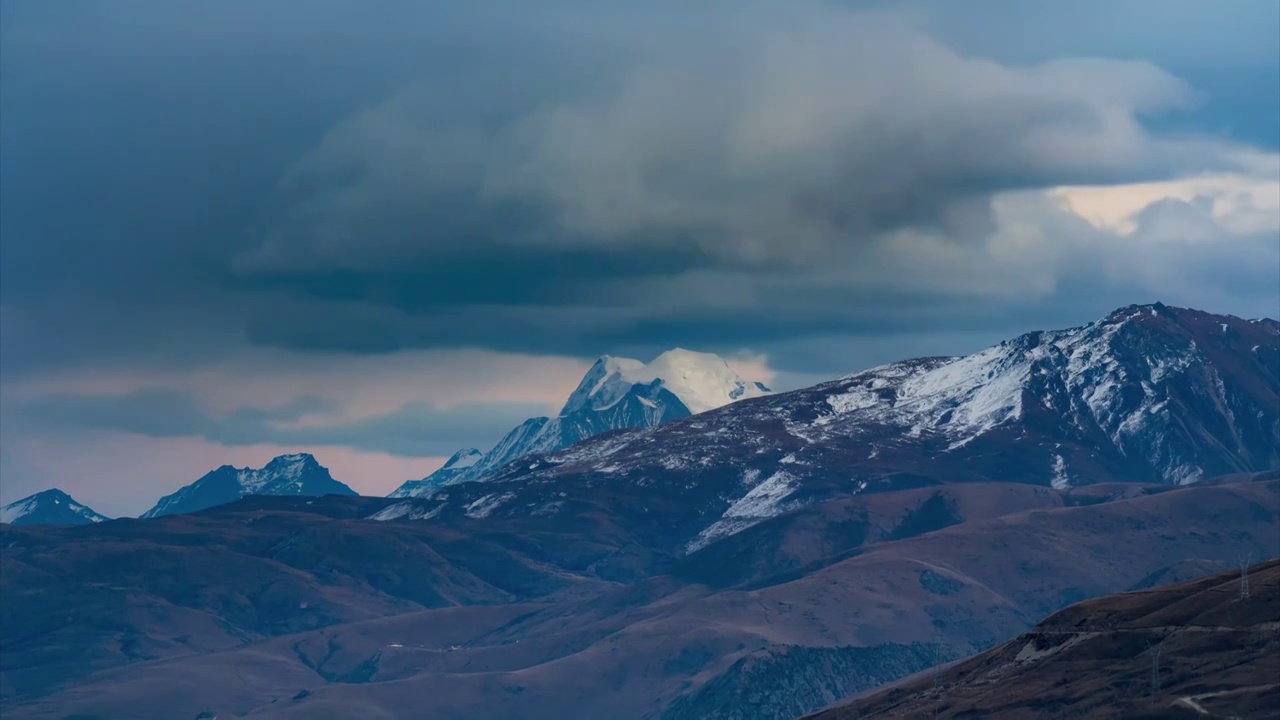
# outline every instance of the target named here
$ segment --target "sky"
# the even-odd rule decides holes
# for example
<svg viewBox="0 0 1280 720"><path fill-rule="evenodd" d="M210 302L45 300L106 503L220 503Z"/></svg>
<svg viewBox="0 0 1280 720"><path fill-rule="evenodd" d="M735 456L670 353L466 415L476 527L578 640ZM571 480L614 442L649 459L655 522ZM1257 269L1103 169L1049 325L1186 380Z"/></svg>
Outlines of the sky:
<svg viewBox="0 0 1280 720"><path fill-rule="evenodd" d="M340 480L369 495L432 472L458 447L487 447L526 416L555 413L595 357L605 353L647 359L675 346L720 353L745 377L787 390L907 356L969 353L1022 331L1083 324L1125 304L1157 301L1247 317L1280 316L1280 7L1274 0L976 0L600 1L472 0L466 3L116 0L0 1L0 503L56 486L106 515L133 515L220 464L260 466L276 454L310 450Z"/></svg>

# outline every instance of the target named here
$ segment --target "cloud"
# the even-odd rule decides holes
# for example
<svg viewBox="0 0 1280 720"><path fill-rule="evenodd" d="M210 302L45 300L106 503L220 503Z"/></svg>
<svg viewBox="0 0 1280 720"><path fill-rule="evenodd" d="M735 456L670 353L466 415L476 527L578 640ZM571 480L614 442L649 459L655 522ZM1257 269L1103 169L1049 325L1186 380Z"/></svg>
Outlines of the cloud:
<svg viewBox="0 0 1280 720"><path fill-rule="evenodd" d="M1204 134L1155 132L1202 100L1221 110L1221 101L1159 68L1237 68L1242 78L1280 46L1264 29L1275 8L1242 2L1232 14L1186 2L1056 5L1034 18L1007 0L985 0L982 20L945 2L598 4L486 2L448 8L393 2L376 14L327 0L300 19L285 3L207 6L191 17L145 0L121 12L99 3L6 10L2 241L6 261L0 269L0 358L10 379L77 371L87 364L152 373L225 365L258 345L305 356L338 352L371 356L444 348L585 357L610 352L647 356L676 344L734 353L819 337L934 331L1011 331L1064 316L1090 317L1096 297L1132 298L1156 290L1131 273L1110 272L1104 294L1084 276L1090 267L1120 266L1142 247L1125 227L1098 228L1049 207L1030 210L1034 193L1086 186L1109 198L1127 189L1234 174L1270 184L1247 194L1262 197L1276 177L1233 145ZM1230 260L1267 251L1266 240L1229 222L1224 240L1199 252ZM1189 266L1171 273L1196 287L1215 284ZM1187 300L1204 305L1223 298L1208 292ZM54 40L83 34L72 51ZM1215 195L1215 214L1234 201ZM1278 213L1258 203L1261 222ZM1254 86L1231 91L1257 98Z"/></svg>
<svg viewBox="0 0 1280 720"><path fill-rule="evenodd" d="M1100 194L1216 170L1218 178L1250 175L1253 197L1274 186L1251 153L1219 140L1151 134L1143 121L1194 107L1199 95L1185 83L1147 62L1065 58L1022 66L959 54L895 15L851 11L824 3L803 3L780 13L763 4L744 7L713 36L703 24L638 39L615 81L567 90L531 108L518 104L484 117L439 113L451 88L413 87L340 123L287 175L280 192L289 198L257 246L236 256L236 281L273 298L252 310L246 324L252 342L296 349L384 353L419 347L479 346L507 351L588 355L622 346L651 352L677 342L722 350L808 336L969 324L991 328L1006 323L1013 304L1073 301L1056 296L1097 266L1116 267L1149 248L1155 230L1150 216L1140 235L1095 226L1045 200L1055 188L1088 186ZM1231 258L1269 253L1271 242L1249 230L1240 247L1227 247L1241 227L1213 225L1218 251ZM1155 278L1109 272L1116 296L1150 291ZM1164 280L1195 268L1169 268Z"/></svg>
<svg viewBox="0 0 1280 720"><path fill-rule="evenodd" d="M651 277L713 265L731 268L801 268L847 256L877 232L909 226L939 226L962 236L983 229L984 203L995 190L1128 180L1221 160L1212 144L1161 141L1143 132L1138 116L1189 107L1195 95L1184 83L1145 62L1063 59L1023 69L961 56L898 20L803 2L783 15L746 8L713 39L686 31L635 60L612 84L592 87L581 95L486 124L482 118L441 118L439 87L413 88L340 124L287 176L281 192L303 197L283 211L260 246L239 256L236 267L252 277L342 272L350 293L368 295L352 280L406 268L428 280L415 298L386 292L387 304L428 304L460 291L458 304L565 301L565 287L544 281L551 270L578 286L622 276Z"/></svg>
<svg viewBox="0 0 1280 720"><path fill-rule="evenodd" d="M355 357L317 353L300 355L271 350L256 350L189 367L147 372L108 365L85 371L50 372L42 376L10 378L0 388L0 455L25 455L24 444L33 437L60 438L73 447L79 434L93 433L152 438L190 438L232 449L265 444L306 449L345 447L354 451L390 456L429 458L449 455L461 447L487 447L527 417L555 413L590 365L587 361L565 357L505 355L473 351L421 352Z"/></svg>
<svg viewBox="0 0 1280 720"><path fill-rule="evenodd" d="M323 399L306 397L272 408L240 408L218 418L202 412L191 395L167 390L146 389L120 395L63 395L18 402L11 410L11 419L27 431L56 433L65 430L106 430L159 438L197 438L228 446L265 444L308 447L343 446L358 450L404 456L431 457L450 454L461 447L490 447L509 429L545 409L542 405L503 403L461 405L443 409L424 403L405 404L393 412L336 425L298 422L307 415L332 409Z"/></svg>

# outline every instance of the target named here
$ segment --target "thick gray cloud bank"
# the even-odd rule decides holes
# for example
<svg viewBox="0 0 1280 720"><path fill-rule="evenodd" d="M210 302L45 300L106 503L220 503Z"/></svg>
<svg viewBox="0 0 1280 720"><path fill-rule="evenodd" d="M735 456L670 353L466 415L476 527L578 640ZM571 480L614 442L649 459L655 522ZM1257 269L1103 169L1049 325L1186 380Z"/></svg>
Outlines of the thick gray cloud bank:
<svg viewBox="0 0 1280 720"><path fill-rule="evenodd" d="M194 399L180 392L150 389L120 395L94 396L63 395L15 404L8 420L22 425L24 431L47 432L110 430L158 438L198 438L225 446L271 445L302 447L343 446L358 450L414 457L448 456L461 447L493 445L509 429L527 418L545 412L546 408L538 404L504 403L479 404L440 409L424 403L407 404L396 411L343 424L310 425L303 422L307 415L335 410L332 403L320 398L302 397L281 406L262 409L244 407L217 417L201 409Z"/></svg>
<svg viewBox="0 0 1280 720"><path fill-rule="evenodd" d="M1271 165L1206 127L1166 134L1161 128L1215 100L1161 66L1268 67L1276 52L1273 3L1240 1L1229 8L1182 2L1034 3L1056 18L1051 27L1033 19L1026 3L988 2L964 15L953 2L607 3L593 6L484 2L440 10L425 4L256 4L80 3L5 6L3 167L3 361L13 374L83 361L203 363L246 342L293 349L377 353L413 348L471 347L541 353L651 352L672 345L771 351L786 370L838 371L806 364L805 341L854 335L999 330L1085 318L1125 301L1160 299L1248 313L1275 307L1275 229L1224 221L1221 197L1171 201L1144 211L1135 228L1120 230L1089 223L1038 191L1056 186L1137 183L1208 173L1270 177ZM1137 39L1127 47L1111 29L1114 24Z"/></svg>
<svg viewBox="0 0 1280 720"><path fill-rule="evenodd" d="M895 17L800 2L780 11L752 8L642 41L614 79L525 110L513 107L490 125L441 118L439 86L414 87L339 124L286 177L282 190L300 199L286 206L257 246L235 257L234 273L247 284L308 298L344 319L340 326L298 324L296 307L284 303L251 319L254 340L300 347L370 349L471 343L517 350L587 352L612 342L688 338L730 343L935 322L947 306L966 300L966 315L981 317L981 305L1052 298L1062 282L1090 282L1107 244L1080 245L1092 228L1064 226L1048 245L1077 246L1071 257L1025 257L1010 264L990 256L988 240L1002 230L992 208L995 194L1063 185L1139 182L1206 170L1239 171L1232 149L1222 142L1152 136L1141 121L1195 106L1195 90L1148 62L1066 58L1020 67L962 56ZM1047 202L1035 210L1040 225L1067 224L1060 209ZM1275 247L1271 238L1260 238L1259 253Z"/></svg>

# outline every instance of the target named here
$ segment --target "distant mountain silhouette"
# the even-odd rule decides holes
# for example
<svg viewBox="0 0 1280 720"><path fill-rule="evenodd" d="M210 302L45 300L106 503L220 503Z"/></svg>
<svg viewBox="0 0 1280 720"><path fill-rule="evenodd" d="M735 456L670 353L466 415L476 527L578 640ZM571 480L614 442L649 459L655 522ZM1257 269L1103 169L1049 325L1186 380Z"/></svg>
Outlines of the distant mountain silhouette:
<svg viewBox="0 0 1280 720"><path fill-rule="evenodd" d="M248 495L319 496L329 494L356 495L355 491L332 478L328 470L319 464L311 454L301 453L276 457L261 469L241 468L225 465L208 473L195 482L162 499L140 517L150 518L195 512L234 501Z"/></svg>

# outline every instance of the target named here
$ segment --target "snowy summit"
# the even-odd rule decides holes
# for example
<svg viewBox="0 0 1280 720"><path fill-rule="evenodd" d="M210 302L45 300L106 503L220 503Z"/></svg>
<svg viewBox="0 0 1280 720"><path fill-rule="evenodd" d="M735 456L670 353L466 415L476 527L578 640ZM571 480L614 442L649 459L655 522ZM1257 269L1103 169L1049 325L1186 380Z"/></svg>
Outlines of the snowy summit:
<svg viewBox="0 0 1280 720"><path fill-rule="evenodd" d="M423 480L409 481L392 493L391 497L416 497L455 483L481 480L519 457L554 452L608 431L649 427L721 407L736 401L771 394L765 385L741 378L720 356L678 348L666 351L648 363L628 358L602 356L593 364L555 418L533 417L514 429L484 455L470 449L457 454L443 467ZM466 452L466 465L456 462Z"/></svg>
<svg viewBox="0 0 1280 720"><path fill-rule="evenodd" d="M746 381L739 376L718 355L677 348L663 353L648 364L633 359L604 356L597 361L577 389L570 397L561 413L562 417L589 407L598 410L608 409L624 397L634 386L658 384L674 395L691 414L706 412L740 399L762 396L770 392L763 384Z"/></svg>

